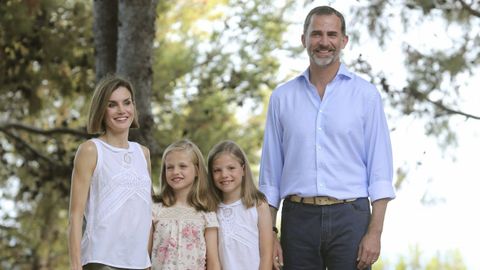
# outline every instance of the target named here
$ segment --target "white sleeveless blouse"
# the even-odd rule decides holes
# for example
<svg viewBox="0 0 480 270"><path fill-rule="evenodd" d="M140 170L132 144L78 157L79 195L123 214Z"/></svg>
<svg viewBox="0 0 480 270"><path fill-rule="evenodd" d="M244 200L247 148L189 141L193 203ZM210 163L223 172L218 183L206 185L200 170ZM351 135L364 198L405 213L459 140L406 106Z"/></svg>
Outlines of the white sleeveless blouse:
<svg viewBox="0 0 480 270"><path fill-rule="evenodd" d="M85 211L86 227L81 244L81 257L82 265L89 263L99 263L119 268L138 269L144 269L150 266L150 261L147 246L150 232L152 204L151 197L151 181L146 160L142 148L138 143L130 142L128 149L114 147L98 139L92 139L97 149L97 163L92 177Z"/></svg>
<svg viewBox="0 0 480 270"><path fill-rule="evenodd" d="M246 209L240 199L236 202L229 204L220 203L217 213L217 217L219 222L219 255L223 270L233 270L258 269L260 264L260 254L258 224L258 215L256 206Z"/></svg>

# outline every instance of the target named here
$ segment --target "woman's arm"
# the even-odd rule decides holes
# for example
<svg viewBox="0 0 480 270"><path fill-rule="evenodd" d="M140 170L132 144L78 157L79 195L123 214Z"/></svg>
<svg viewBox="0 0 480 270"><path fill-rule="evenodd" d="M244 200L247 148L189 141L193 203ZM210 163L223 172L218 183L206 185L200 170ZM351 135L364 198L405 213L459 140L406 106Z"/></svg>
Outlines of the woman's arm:
<svg viewBox="0 0 480 270"><path fill-rule="evenodd" d="M69 249L71 269L74 270L82 270L81 260L80 245L82 234L82 230L83 218L91 180L97 161L97 153L95 143L88 141L79 146L79 148L75 156L71 182L70 206L69 215Z"/></svg>
<svg viewBox="0 0 480 270"><path fill-rule="evenodd" d="M219 257L218 248L218 228L216 227L209 227L205 229L205 235L207 251L207 270L220 270L221 268Z"/></svg>
<svg viewBox="0 0 480 270"><path fill-rule="evenodd" d="M273 256L272 258L274 241L273 236L271 215L268 203L263 202L257 206L258 220L258 224L260 252L260 263L259 270L271 270L273 266Z"/></svg>

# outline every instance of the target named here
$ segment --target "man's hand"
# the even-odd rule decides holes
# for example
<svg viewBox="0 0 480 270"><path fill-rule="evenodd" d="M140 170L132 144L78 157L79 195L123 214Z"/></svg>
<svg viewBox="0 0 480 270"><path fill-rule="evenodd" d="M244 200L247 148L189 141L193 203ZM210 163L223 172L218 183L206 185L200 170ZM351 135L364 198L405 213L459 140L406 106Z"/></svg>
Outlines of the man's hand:
<svg viewBox="0 0 480 270"><path fill-rule="evenodd" d="M357 269L361 270L371 265L378 260L380 252L381 244L380 238L380 234L372 233L367 233L362 239L360 243L359 248L357 260Z"/></svg>
<svg viewBox="0 0 480 270"><path fill-rule="evenodd" d="M383 229L383 224L385 216L387 205L390 199L388 198L376 200L372 204L372 213L370 221L367 232L362 239L359 246L357 261L357 269L363 269L371 265L378 260L380 254L381 244L381 236Z"/></svg>
<svg viewBox="0 0 480 270"><path fill-rule="evenodd" d="M273 232L274 234L274 238L273 257L273 269L277 270L281 270L283 266L283 254L280 242L275 232Z"/></svg>

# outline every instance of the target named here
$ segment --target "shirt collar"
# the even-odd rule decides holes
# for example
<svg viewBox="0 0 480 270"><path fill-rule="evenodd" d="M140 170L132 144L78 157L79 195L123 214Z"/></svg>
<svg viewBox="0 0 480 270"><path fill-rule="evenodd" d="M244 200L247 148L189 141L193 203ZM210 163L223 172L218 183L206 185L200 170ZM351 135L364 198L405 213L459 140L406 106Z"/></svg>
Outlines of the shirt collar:
<svg viewBox="0 0 480 270"><path fill-rule="evenodd" d="M353 77L353 75L347 68L343 63L341 63L338 71L337 74L334 79L339 78L347 79L352 79ZM307 67L305 71L301 73L298 77L300 78L303 77L306 81L310 81L309 78L309 67Z"/></svg>

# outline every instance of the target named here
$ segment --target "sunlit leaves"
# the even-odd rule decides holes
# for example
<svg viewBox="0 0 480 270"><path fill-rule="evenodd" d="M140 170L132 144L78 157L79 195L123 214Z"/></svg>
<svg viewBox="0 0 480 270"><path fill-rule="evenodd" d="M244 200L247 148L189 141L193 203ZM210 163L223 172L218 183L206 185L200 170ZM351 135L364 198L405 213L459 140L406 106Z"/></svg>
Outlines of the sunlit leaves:
<svg viewBox="0 0 480 270"><path fill-rule="evenodd" d="M403 41L404 68L407 72L406 77L403 84L391 83L394 79L391 75L386 76L383 71L362 69L358 71L368 74L374 83L381 86L387 95L386 103L396 110L401 112L405 115L412 115L424 121L426 134L435 137L443 149L456 145L455 129L450 126L452 117L458 115L462 115L468 118L478 119L474 113L464 112L461 107L462 101L461 95L468 84L465 79L473 75L478 68L480 51L479 41L479 34L480 16L477 16L480 7L476 1L424 0L412 1L376 1L352 9L356 21L365 19L369 22L368 27L361 24L353 24L357 34L362 33L361 28L367 28L371 34L380 45L389 44L389 36L382 33L381 27L386 27L386 33L393 33L398 30L395 16L399 13L406 35L415 31L424 24L440 26L446 33L433 33L438 44L416 42L424 39L420 36L414 39ZM449 46L444 44L453 44Z"/></svg>
<svg viewBox="0 0 480 270"><path fill-rule="evenodd" d="M375 270L389 269L404 270L440 270L438 269L447 270L466 270L467 268L462 258L459 250L449 250L445 252L438 252L433 255L428 254L417 245L408 247L407 254L401 254L398 259L394 262L382 259L373 265L372 269Z"/></svg>

